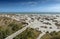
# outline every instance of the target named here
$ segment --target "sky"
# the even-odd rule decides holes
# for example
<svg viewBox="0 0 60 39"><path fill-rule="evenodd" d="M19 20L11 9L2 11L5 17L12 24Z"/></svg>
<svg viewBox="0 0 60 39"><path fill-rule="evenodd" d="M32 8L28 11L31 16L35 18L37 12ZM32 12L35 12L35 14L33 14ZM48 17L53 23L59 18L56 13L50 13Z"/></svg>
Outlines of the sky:
<svg viewBox="0 0 60 39"><path fill-rule="evenodd" d="M0 12L60 12L60 0L0 0Z"/></svg>

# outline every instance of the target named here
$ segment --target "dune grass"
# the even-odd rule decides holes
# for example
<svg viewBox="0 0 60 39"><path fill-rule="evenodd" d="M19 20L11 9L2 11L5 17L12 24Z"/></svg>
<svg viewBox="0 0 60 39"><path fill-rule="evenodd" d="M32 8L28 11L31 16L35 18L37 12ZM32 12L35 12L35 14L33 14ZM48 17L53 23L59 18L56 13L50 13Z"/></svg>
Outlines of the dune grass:
<svg viewBox="0 0 60 39"><path fill-rule="evenodd" d="M14 38L15 39L35 39L40 35L38 34L42 33L36 30L31 28L27 28L26 30Z"/></svg>
<svg viewBox="0 0 60 39"><path fill-rule="evenodd" d="M18 22L18 21L5 17L1 17L0 20L0 39L3 39L12 34L18 30L23 28L25 26L21 26L24 24Z"/></svg>
<svg viewBox="0 0 60 39"><path fill-rule="evenodd" d="M50 33L46 33L41 39L60 39L60 32L56 32L54 31Z"/></svg>

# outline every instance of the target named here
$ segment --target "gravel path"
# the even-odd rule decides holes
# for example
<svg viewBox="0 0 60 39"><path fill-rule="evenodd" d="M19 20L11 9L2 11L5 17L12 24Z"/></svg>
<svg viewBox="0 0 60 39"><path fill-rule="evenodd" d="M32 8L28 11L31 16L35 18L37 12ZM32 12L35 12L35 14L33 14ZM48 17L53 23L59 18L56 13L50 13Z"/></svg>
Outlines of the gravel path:
<svg viewBox="0 0 60 39"><path fill-rule="evenodd" d="M12 39L21 33L29 27L29 25L21 29L9 36L4 39Z"/></svg>
<svg viewBox="0 0 60 39"><path fill-rule="evenodd" d="M40 34L37 39L39 39L46 33L44 32Z"/></svg>

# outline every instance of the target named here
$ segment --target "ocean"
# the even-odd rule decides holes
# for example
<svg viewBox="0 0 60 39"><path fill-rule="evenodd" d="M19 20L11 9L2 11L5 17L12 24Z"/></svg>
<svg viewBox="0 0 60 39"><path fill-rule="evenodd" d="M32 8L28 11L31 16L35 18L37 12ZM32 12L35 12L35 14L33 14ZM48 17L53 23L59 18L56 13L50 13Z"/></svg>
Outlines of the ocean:
<svg viewBox="0 0 60 39"><path fill-rule="evenodd" d="M60 14L60 12L0 12L0 14Z"/></svg>

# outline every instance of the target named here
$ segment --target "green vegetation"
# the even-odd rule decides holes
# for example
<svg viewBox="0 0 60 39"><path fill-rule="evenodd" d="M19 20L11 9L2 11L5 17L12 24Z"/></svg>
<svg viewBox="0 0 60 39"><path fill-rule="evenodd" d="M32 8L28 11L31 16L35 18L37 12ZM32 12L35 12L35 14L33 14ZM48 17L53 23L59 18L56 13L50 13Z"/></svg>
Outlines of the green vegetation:
<svg viewBox="0 0 60 39"><path fill-rule="evenodd" d="M5 17L1 17L0 20L0 39L3 39L15 32L23 27L22 25L24 24L18 22L18 21Z"/></svg>
<svg viewBox="0 0 60 39"><path fill-rule="evenodd" d="M56 32L54 31L50 33L46 33L41 39L60 39L60 32Z"/></svg>
<svg viewBox="0 0 60 39"><path fill-rule="evenodd" d="M36 30L31 28L27 28L27 29L16 37L13 39L35 39L40 35L38 34L42 33Z"/></svg>

